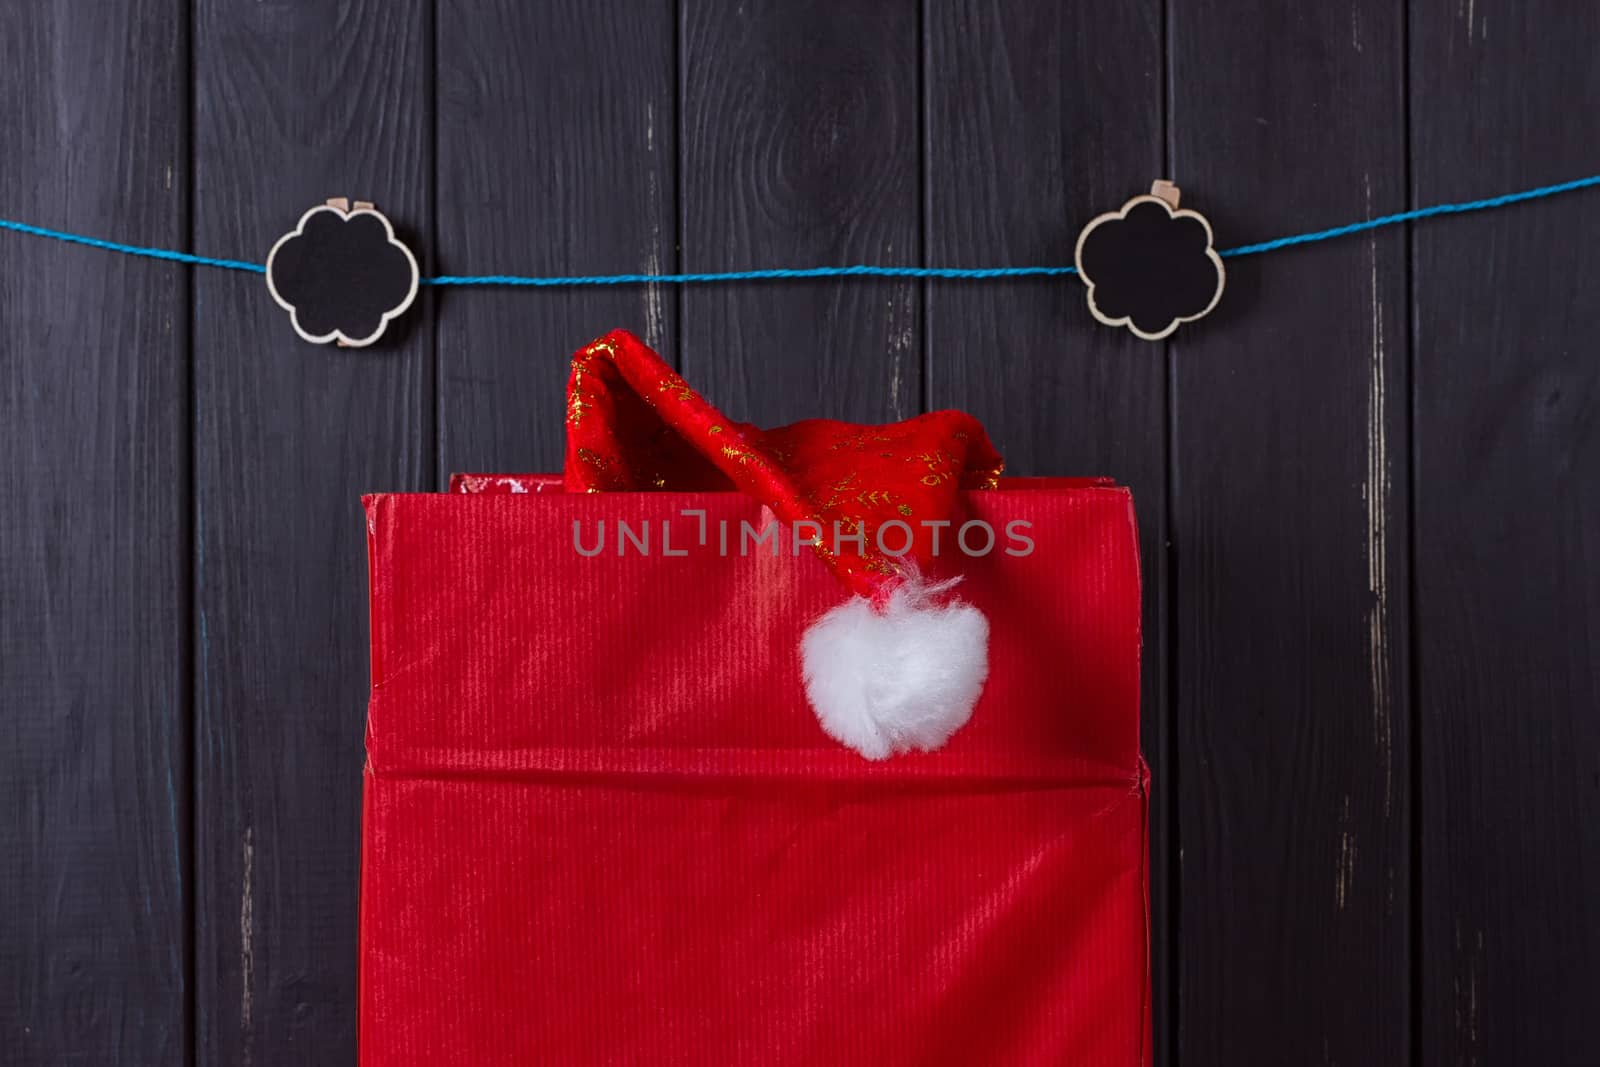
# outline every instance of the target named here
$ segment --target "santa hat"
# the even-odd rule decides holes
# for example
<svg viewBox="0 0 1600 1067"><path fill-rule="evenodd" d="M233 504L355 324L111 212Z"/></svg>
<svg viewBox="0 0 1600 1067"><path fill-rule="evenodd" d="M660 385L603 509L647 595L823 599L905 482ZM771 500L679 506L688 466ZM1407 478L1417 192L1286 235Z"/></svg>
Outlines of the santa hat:
<svg viewBox="0 0 1600 1067"><path fill-rule="evenodd" d="M617 329L574 355L569 383L564 481L567 492L736 490L758 500L790 527L809 536L814 550L843 586L848 598L810 625L798 641L807 696L825 732L870 759L939 747L970 718L987 675L988 622L955 592L960 575L939 575L939 537L949 546L960 524L961 491L995 487L1003 464L979 422L963 412L941 410L889 425L867 426L818 419L767 430L727 419L636 337Z"/></svg>

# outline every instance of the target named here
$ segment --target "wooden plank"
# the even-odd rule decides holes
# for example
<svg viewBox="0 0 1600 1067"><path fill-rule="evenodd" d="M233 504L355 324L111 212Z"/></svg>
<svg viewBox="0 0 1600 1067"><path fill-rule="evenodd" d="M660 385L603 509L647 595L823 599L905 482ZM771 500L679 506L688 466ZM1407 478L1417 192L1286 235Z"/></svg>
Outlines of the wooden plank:
<svg viewBox="0 0 1600 1067"><path fill-rule="evenodd" d="M614 2L538 5L510 0L482 3L443 0L438 14L438 252L443 272L564 274L673 271L675 263L676 108L673 5ZM629 328L670 358L676 342L676 291L659 286L556 290L477 290L444 296L439 321L440 478L455 470L560 470L568 357L580 346L616 326Z"/></svg>
<svg viewBox="0 0 1600 1067"><path fill-rule="evenodd" d="M1213 317L1180 330L1174 341L1173 494L1176 740L1181 834L1179 1060L1186 1064L1402 1064L1410 1057L1407 439L1406 250L1402 231L1390 231L1230 262L1228 291ZM1393 211L1404 204L1405 150L1401 8L1379 0L1326 4L1185 0L1170 7L1171 176L1184 188L1184 203L1208 214L1224 247Z"/></svg>
<svg viewBox="0 0 1600 1067"><path fill-rule="evenodd" d="M354 1060L359 801L367 670L364 532L356 495L370 489L422 488L432 476L432 335L422 307L370 350L312 346L299 340L257 276L207 273L196 279L195 347L197 535L196 982L199 1065L336 1063ZM404 232L426 231L431 205L431 14L427 0L395 0L261 5L244 0L195 0L196 241L207 249L259 258L306 208L332 195L374 200Z"/></svg>
<svg viewBox="0 0 1600 1067"><path fill-rule="evenodd" d="M0 232L0 554L0 672L5 679L0 744L0 1059L10 1063L183 1063L188 1046L188 674L187 280L184 268ZM63 5L7 4L0 8L0 90L6 101L0 157L0 215L35 224L178 248L187 238L186 22L177 0L135 0L87 18Z"/></svg>
<svg viewBox="0 0 1600 1067"><path fill-rule="evenodd" d="M851 263L916 264L921 258L919 183L918 0L866 4L843 0L797 5L775 0L682 0L681 228L683 269L697 271ZM703 286L682 293L682 366L686 376L732 417L768 425L819 415L861 422L907 417L921 409L922 303L916 281L856 279Z"/></svg>
<svg viewBox="0 0 1600 1067"><path fill-rule="evenodd" d="M942 266L1070 264L1078 229L1097 213L1115 208L1163 173L1162 10L1158 0L1106 5L1070 5L928 0L925 22L927 261ZM1151 845L1152 952L1156 1063L1169 1061L1168 853L1175 844L1168 831L1167 723L1165 653L1166 348L1093 323L1077 280L931 282L927 294L928 406L965 408L982 419L1014 474L1108 474L1133 488L1139 517L1145 594L1142 745L1152 768Z"/></svg>
<svg viewBox="0 0 1600 1067"><path fill-rule="evenodd" d="M1420 702L1421 1033L1424 1065L1594 1062L1593 1018L1600 991L1600 690L1592 636L1600 632L1600 441L1593 418L1600 387L1592 324L1600 314L1600 193L1583 194L1418 225L1414 238L1417 656ZM1474 4L1420 0L1412 6L1411 47L1414 199L1422 203L1478 197L1593 174L1600 88L1594 43L1600 36L1600 6L1545 0L1476 0Z"/></svg>

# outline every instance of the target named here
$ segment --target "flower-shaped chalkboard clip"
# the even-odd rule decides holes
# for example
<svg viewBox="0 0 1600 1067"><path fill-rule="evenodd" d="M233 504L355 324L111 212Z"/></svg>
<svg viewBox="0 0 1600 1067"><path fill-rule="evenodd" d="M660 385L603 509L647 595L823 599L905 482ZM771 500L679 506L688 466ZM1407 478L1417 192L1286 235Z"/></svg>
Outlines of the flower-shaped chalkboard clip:
<svg viewBox="0 0 1600 1067"><path fill-rule="evenodd" d="M1150 194L1131 198L1119 210L1100 215L1086 224L1077 241L1075 265L1088 290L1087 298L1090 311L1098 321L1111 326L1125 326L1141 339L1157 340L1167 337L1182 323L1193 321L1209 313L1220 300L1225 280L1223 262L1213 246L1213 234L1207 219L1193 210L1178 210L1179 188L1168 181L1156 181Z"/></svg>
<svg viewBox="0 0 1600 1067"><path fill-rule="evenodd" d="M266 262L267 283L274 300L289 312L294 330L305 340L315 343L335 342L346 347L363 347L379 340L391 320L402 314L416 298L420 279L417 261L411 251L396 238L390 221L370 203L334 197L302 214L296 228L275 242Z"/></svg>

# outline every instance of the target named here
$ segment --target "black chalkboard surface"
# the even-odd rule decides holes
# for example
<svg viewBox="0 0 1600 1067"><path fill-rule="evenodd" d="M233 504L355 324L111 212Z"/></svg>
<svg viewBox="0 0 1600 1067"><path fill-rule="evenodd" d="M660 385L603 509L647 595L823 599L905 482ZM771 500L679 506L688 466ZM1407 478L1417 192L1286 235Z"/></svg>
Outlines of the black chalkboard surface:
<svg viewBox="0 0 1600 1067"><path fill-rule="evenodd" d="M405 311L416 297L420 277L414 255L396 238L387 218L369 205L358 202L353 211L338 199L308 210L292 232L281 238L270 252L266 266L268 285L275 300L290 313L295 331L307 341L357 347L371 344L381 336L389 321Z"/></svg>
<svg viewBox="0 0 1600 1067"><path fill-rule="evenodd" d="M1142 339L1155 340L1168 336L1182 323L1202 317L1218 303L1224 284L1224 268L1212 245L1212 232L1205 218L1194 211L1176 209L1177 188L1158 182L1156 192L1131 199L1119 210L1096 217L1081 232L1076 251L1076 265L1088 289L1089 308L1096 319L1108 325L1125 326Z"/></svg>

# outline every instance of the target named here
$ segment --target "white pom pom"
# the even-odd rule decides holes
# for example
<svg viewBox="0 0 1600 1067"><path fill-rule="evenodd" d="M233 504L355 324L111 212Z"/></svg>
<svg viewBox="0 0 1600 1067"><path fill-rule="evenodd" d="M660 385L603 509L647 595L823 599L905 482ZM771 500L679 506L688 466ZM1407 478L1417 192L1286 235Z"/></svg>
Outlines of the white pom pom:
<svg viewBox="0 0 1600 1067"><path fill-rule="evenodd" d="M943 597L955 581L928 585L914 575L895 588L882 608L876 608L868 598L857 596L824 614L806 630L800 646L806 692L822 726L829 735L869 759L879 760L900 752L936 749L969 720L987 675L988 621L975 606Z"/></svg>

